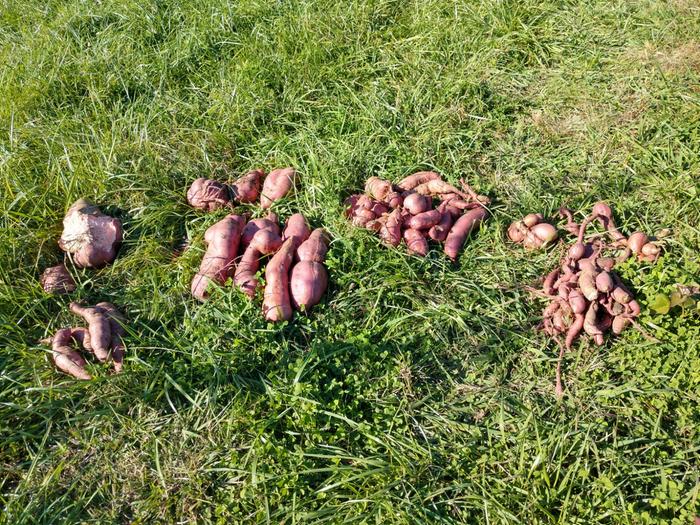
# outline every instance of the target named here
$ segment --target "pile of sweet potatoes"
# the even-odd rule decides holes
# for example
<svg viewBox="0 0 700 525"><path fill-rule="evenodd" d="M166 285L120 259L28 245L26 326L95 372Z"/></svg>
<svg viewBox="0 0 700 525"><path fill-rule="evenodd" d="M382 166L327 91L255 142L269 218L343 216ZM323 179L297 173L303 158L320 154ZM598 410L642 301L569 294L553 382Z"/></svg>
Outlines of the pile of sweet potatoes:
<svg viewBox="0 0 700 525"><path fill-rule="evenodd" d="M460 189L445 181L436 172L424 171L412 174L395 184L377 177L370 177L365 184L365 194L353 194L345 201L348 206L346 213L354 225L375 231L386 244L395 247L404 242L409 253L421 256L427 256L430 240L444 244L444 251L452 261L456 260L468 236L489 215L486 207L490 202L488 198L477 194L462 180Z"/></svg>
<svg viewBox="0 0 700 525"><path fill-rule="evenodd" d="M549 335L558 340L561 347L556 379L556 393L562 395L561 372L561 359L565 351L570 349L577 338L585 333L598 345L603 345L605 333L620 334L640 313L640 306L632 293L623 283L614 270L615 265L625 260L634 252L641 260L654 261L660 252L659 247L639 231L627 237L621 233L615 224L611 208L606 203L600 202L593 207L592 213L579 224L574 221L572 212L565 208L560 209L561 215L567 219L566 230L576 237L557 267L544 277L542 293L549 301L543 312L542 330ZM555 237L556 229L544 222L540 215L530 214L509 229L509 237L516 242L523 242L537 225L546 224L551 227L542 230L545 235L532 235L530 247L538 247L543 242L551 242ZM588 226L597 221L605 232L585 237ZM563 344L559 337L565 338ZM526 233L521 226L526 226Z"/></svg>
<svg viewBox="0 0 700 525"><path fill-rule="evenodd" d="M261 285L257 273L265 263L265 284L263 294L263 313L266 319L274 322L292 319L294 309L307 311L319 302L325 292L328 282L327 270L323 264L326 255L328 239L323 229L310 230L303 215L298 213L290 216L282 229L275 214L270 212L267 216L247 221L245 216L230 214L207 229L204 236L207 247L198 271L191 283L191 294L201 302L208 298L212 283L222 285L231 277L235 287L251 298L255 297Z"/></svg>
<svg viewBox="0 0 700 525"><path fill-rule="evenodd" d="M263 209L269 208L273 203L286 195L292 188L297 178L297 172L291 167L272 170L266 177L265 171L261 169L252 170L230 184L222 183L213 179L199 178L194 181L187 193L187 200L190 205L198 209L210 211L243 203L253 203L260 199L260 203Z"/></svg>

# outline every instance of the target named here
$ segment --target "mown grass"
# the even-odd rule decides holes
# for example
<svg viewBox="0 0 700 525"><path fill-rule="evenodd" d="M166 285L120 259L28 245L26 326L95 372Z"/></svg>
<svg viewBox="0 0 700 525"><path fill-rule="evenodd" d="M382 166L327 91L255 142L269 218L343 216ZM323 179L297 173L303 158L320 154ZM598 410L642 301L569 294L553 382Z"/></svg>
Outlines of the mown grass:
<svg viewBox="0 0 700 525"><path fill-rule="evenodd" d="M552 523L689 524L698 510L700 442L700 322L693 311L657 316L646 308L640 325L656 342L633 330L600 349L583 342L566 360L567 396L557 403L552 385L556 345L534 330L542 305L521 289L554 265L559 249L528 255L503 242L504 224L530 210L551 213L564 203L582 212L601 197L612 203L624 231L672 229L663 259L654 267L630 261L622 272L644 303L679 282L698 281L700 233L700 9L694 1L419 1L373 0L346 2L131 0L40 2L4 0L0 4L0 225L0 443L2 519L6 523ZM202 254L202 232L222 214L196 214L184 204L185 188L199 175L227 178L250 168L295 165L304 177L300 190L276 208L283 217L298 209L331 232L331 291L314 314L278 328L263 323L257 305L225 289L203 306L188 297L188 284ZM123 307L130 319L126 372L116 377L95 366L96 380L79 384L53 371L38 340L73 321L65 298L45 297L36 282L41 269L61 259L56 243L66 205L83 195L124 220L127 238L116 264L104 270L79 272L78 298L92 303L107 299ZM424 261L384 248L366 232L352 229L341 216L341 201L372 173L395 180L421 168L437 169L453 181L463 176L494 199L494 215L453 268L436 250ZM186 237L193 242L181 258L173 255Z"/></svg>

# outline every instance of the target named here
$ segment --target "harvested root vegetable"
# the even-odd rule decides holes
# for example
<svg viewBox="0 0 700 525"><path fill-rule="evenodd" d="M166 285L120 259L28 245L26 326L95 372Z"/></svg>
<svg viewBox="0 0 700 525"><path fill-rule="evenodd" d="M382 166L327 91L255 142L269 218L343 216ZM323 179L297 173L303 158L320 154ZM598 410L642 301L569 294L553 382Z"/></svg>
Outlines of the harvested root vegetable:
<svg viewBox="0 0 700 525"><path fill-rule="evenodd" d="M288 167L274 170L268 175L263 184L261 199L261 205L263 209L267 209L276 201L284 197L292 188L297 178L297 174L294 168Z"/></svg>
<svg viewBox="0 0 700 525"><path fill-rule="evenodd" d="M451 260L456 261L459 252L462 248L469 234L487 217L488 213L485 208L476 208L463 215L455 222L446 238L444 249L445 252Z"/></svg>
<svg viewBox="0 0 700 525"><path fill-rule="evenodd" d="M80 353L73 348L74 345L82 341L82 328L70 329L72 328L65 328L57 331L52 340L52 359L55 366L61 371L78 379L85 380L90 380L91 376L85 369L87 363Z"/></svg>
<svg viewBox="0 0 700 525"><path fill-rule="evenodd" d="M207 289L211 281L222 285L234 273L235 260L238 255L239 244L245 221L243 217L236 215L229 215L206 230L204 238L207 245L207 249L201 263L199 271L192 279L191 292L194 297L201 301L207 300L208 294Z"/></svg>
<svg viewBox="0 0 700 525"><path fill-rule="evenodd" d="M387 245L397 247L404 239L408 253L425 256L429 249L428 240L449 243L445 250L454 261L469 232L488 215L484 205L490 202L488 198L477 194L466 182L460 181L462 189L443 181L436 172L416 172L405 178L396 185L377 177L369 177L365 187L366 195L353 195L346 199L346 214L354 225L376 232ZM440 200L435 209L433 201L434 196Z"/></svg>
<svg viewBox="0 0 700 525"><path fill-rule="evenodd" d="M98 268L110 263L114 260L122 241L123 232L121 222L116 218L103 214L100 209L83 199L78 199L69 209L63 221L64 228L58 244L60 248L71 255L76 266L80 268Z"/></svg>
<svg viewBox="0 0 700 525"><path fill-rule="evenodd" d="M46 293L53 294L63 294L72 293L76 288L76 284L72 276L66 267L62 264L51 267L45 269L40 279L42 287Z"/></svg>
<svg viewBox="0 0 700 525"><path fill-rule="evenodd" d="M282 236L282 240L294 239L295 249L309 237L311 232L304 216L300 213L295 213L287 221Z"/></svg>
<svg viewBox="0 0 700 525"><path fill-rule="evenodd" d="M297 246L295 238L291 237L286 239L281 247L270 260L266 266L265 277L266 283L263 298L263 314L268 321L276 322L289 320L294 316L290 300L289 279L290 270Z"/></svg>
<svg viewBox="0 0 700 525"><path fill-rule="evenodd" d="M261 169L256 169L249 172L233 182L230 188L234 200L243 203L252 203L258 200L260 194L262 181L265 176L265 172Z"/></svg>
<svg viewBox="0 0 700 525"><path fill-rule="evenodd" d="M299 260L292 269L290 280L291 301L295 309L308 311L320 301L328 286L328 274L323 262L328 249L326 233L321 229L315 229L306 241L301 244L297 250L297 256Z"/></svg>
<svg viewBox="0 0 700 525"><path fill-rule="evenodd" d="M242 257L236 267L234 275L234 284L250 297L254 297L260 284L256 276L259 269L261 259L265 256L273 253L279 249L282 243L282 239L277 232L267 229L261 229L255 234L252 240L245 249Z"/></svg>
<svg viewBox="0 0 700 525"><path fill-rule="evenodd" d="M521 220L513 222L508 229L508 236L512 242L521 244L528 249L539 249L545 247L555 241L558 237L558 232L554 226L546 222L541 214L528 214Z"/></svg>
<svg viewBox="0 0 700 525"><path fill-rule="evenodd" d="M82 306L75 302L69 304L70 311L84 318L88 325L87 331L78 334L81 343L86 350L93 353L99 362L113 361L115 370L118 374L122 368L124 353L124 347L123 342L125 318L112 303L104 302L100 303L93 307Z"/></svg>
<svg viewBox="0 0 700 525"><path fill-rule="evenodd" d="M200 177L193 182L187 192L187 201L194 208L207 211L213 211L230 205L231 199L231 193L230 189L227 185L217 181Z"/></svg>
<svg viewBox="0 0 700 525"><path fill-rule="evenodd" d="M242 231L240 242L241 246L244 248L248 246L257 232L263 230L267 230L275 233L279 236L281 233L277 216L271 212L266 217L250 220L245 226Z"/></svg>

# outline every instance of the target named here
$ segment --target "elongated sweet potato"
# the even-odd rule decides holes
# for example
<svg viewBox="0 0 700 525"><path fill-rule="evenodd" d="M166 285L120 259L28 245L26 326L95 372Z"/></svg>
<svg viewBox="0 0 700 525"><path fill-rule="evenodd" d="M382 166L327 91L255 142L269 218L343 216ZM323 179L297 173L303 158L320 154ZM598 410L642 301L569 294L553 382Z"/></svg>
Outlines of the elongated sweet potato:
<svg viewBox="0 0 700 525"><path fill-rule="evenodd" d="M284 197L292 188L297 178L297 174L294 168L289 167L281 169L275 169L268 175L263 184L261 199L260 199L262 208L266 209L270 207L272 203Z"/></svg>
<svg viewBox="0 0 700 525"><path fill-rule="evenodd" d="M256 275L260 265L260 261L263 256L272 254L280 248L282 240L277 232L266 229L257 231L252 240L246 248L242 257L236 267L234 275L234 284L250 297L254 297L259 286L259 282Z"/></svg>
<svg viewBox="0 0 700 525"><path fill-rule="evenodd" d="M295 245L295 249L308 238L311 233L305 218L301 213L294 213L287 221L282 236L282 240L285 241L290 238L294 240Z"/></svg>
<svg viewBox="0 0 700 525"><path fill-rule="evenodd" d="M241 236L245 221L240 215L229 215L210 227L205 233L204 239L207 244L207 249L202 260L199 271L193 278L191 288L192 295L200 301L206 300L208 296L207 287L211 281L222 284L233 274Z"/></svg>
<svg viewBox="0 0 700 525"><path fill-rule="evenodd" d="M240 245L245 249L250 243L257 232L261 230L268 230L275 233L279 236L281 233L277 215L271 212L269 212L267 216L263 218L253 219L248 222L243 229L241 234Z"/></svg>
<svg viewBox="0 0 700 525"><path fill-rule="evenodd" d="M244 203L251 203L257 201L260 194L262 181L266 175L263 169L257 169L249 172L233 182L230 189L234 199L239 202Z"/></svg>
<svg viewBox="0 0 700 525"><path fill-rule="evenodd" d="M446 239L444 247L444 251L452 261L456 261L458 254L465 242L468 235L487 217L488 213L485 208L475 208L462 215L453 225Z"/></svg>
<svg viewBox="0 0 700 525"><path fill-rule="evenodd" d="M65 328L57 331L52 340L52 359L56 367L63 372L78 379L85 380L90 380L92 376L85 370L86 360L71 346L76 343L76 339L71 328Z"/></svg>
<svg viewBox="0 0 700 525"><path fill-rule="evenodd" d="M403 233L403 237L406 243L407 247L409 253L425 257L428 252L428 243L422 231L410 228L406 228Z"/></svg>
<svg viewBox="0 0 700 525"><path fill-rule="evenodd" d="M323 264L327 250L327 237L324 229L315 229L306 241L299 246L297 253L299 261L292 269L290 280L291 302L297 310L303 309L307 311L319 302L328 285L328 276L327 271Z"/></svg>
<svg viewBox="0 0 700 525"><path fill-rule="evenodd" d="M187 201L194 208L207 211L212 211L229 205L231 200L231 194L230 189L227 185L217 181L200 177L193 182L187 193Z"/></svg>
<svg viewBox="0 0 700 525"><path fill-rule="evenodd" d="M439 223L442 218L442 214L438 209L433 209L428 211L420 213L411 217L406 223L406 227L418 230L427 230Z"/></svg>
<svg viewBox="0 0 700 525"><path fill-rule="evenodd" d="M432 239L439 242L444 242L454 222L454 216L448 211L449 203L442 202L437 208L441 213L441 217L437 224L431 227L428 231L428 236Z"/></svg>
<svg viewBox="0 0 700 525"><path fill-rule="evenodd" d="M116 258L117 252L121 244L123 232L121 222L116 218L103 214L98 207L83 199L78 199L69 209L63 221L64 228L58 244L61 249L71 254L75 265L81 268L98 268L110 263Z"/></svg>
<svg viewBox="0 0 700 525"><path fill-rule="evenodd" d="M396 186L403 191L408 191L412 190L418 186L427 182L440 179L440 175L438 173L430 171L420 171L404 178Z"/></svg>
<svg viewBox="0 0 700 525"><path fill-rule="evenodd" d="M401 233L402 219L400 210L397 208L392 211L386 218L386 220L379 231L380 238L386 243L395 247L399 245L402 237Z"/></svg>
<svg viewBox="0 0 700 525"><path fill-rule="evenodd" d="M413 191L422 195L427 195L442 198L444 194L455 195L465 200L470 200L470 197L454 186L440 179L432 179L413 188Z"/></svg>
<svg viewBox="0 0 700 525"><path fill-rule="evenodd" d="M104 310L98 307L84 307L72 301L69 306L71 312L84 318L88 324L88 328L90 345L90 349L95 355L100 362L104 362L110 357L110 353L112 341L112 327L110 321L110 317L105 314Z"/></svg>
<svg viewBox="0 0 700 525"><path fill-rule="evenodd" d="M101 302L95 306L102 310L109 320L111 333L111 344L110 342L111 356L115 372L118 373L122 372L124 353L124 345L123 338L125 334L124 326L126 321L124 316L112 303L106 302Z"/></svg>
<svg viewBox="0 0 700 525"><path fill-rule="evenodd" d="M46 293L53 294L64 294L73 292L76 288L76 284L71 274L63 264L51 267L45 269L40 279L42 287Z"/></svg>
<svg viewBox="0 0 700 525"><path fill-rule="evenodd" d="M266 266L265 277L266 283L263 298L263 314L268 321L277 322L292 319L293 312L290 300L289 279L290 269L297 246L296 241L294 237L290 237L283 243L281 247L270 260Z"/></svg>

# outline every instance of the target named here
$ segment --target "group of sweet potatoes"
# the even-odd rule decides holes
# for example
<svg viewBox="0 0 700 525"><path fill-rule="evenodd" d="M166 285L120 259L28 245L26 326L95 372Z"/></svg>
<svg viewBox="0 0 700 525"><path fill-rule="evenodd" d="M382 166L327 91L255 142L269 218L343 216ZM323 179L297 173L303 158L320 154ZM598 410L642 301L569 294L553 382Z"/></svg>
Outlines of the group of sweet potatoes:
<svg viewBox="0 0 700 525"><path fill-rule="evenodd" d="M560 213L567 221L564 229L576 237L557 267L544 277L541 294L549 301L543 312L542 330L560 343L560 353L556 377L556 391L559 396L563 391L561 380L561 360L564 352L570 349L577 338L582 334L590 336L598 346L604 343L604 334L610 332L618 336L640 313L640 305L614 270L615 265L627 259L631 254L635 254L640 260L653 262L658 257L660 250L658 245L641 232L636 232L627 237L619 231L614 221L612 209L605 202L598 202L594 206L591 213L579 224L574 221L572 212L566 208L561 208ZM508 235L511 240L530 249L541 248L556 240L559 231L539 214L530 214L510 225ZM586 238L586 229L597 221L603 230ZM558 337L564 337L563 344Z"/></svg>
<svg viewBox="0 0 700 525"><path fill-rule="evenodd" d="M122 370L124 351L123 341L125 318L112 303L102 302L93 307L86 307L72 301L69 307L71 312L84 318L88 327L76 327L59 329L52 338L46 341L52 345L52 360L58 369L79 379L91 379L90 374L86 370L86 361L77 348L93 354L100 363L112 361L117 374ZM63 221L63 230L58 244L76 268L100 268L110 263L115 259L122 240L122 225L118 219L105 214L96 206L80 198L68 210ZM45 269L40 280L43 288L47 293L56 294L73 293L76 289L76 283L65 263Z"/></svg>
<svg viewBox="0 0 700 525"><path fill-rule="evenodd" d="M423 171L412 174L395 184L377 177L371 177L366 181L365 194L351 195L346 201L347 208L346 213L354 225L374 231L387 245L398 247L403 240L409 253L425 257L429 249L428 240L444 243L444 251L451 260L455 261L468 236L489 215L486 207L490 202L488 198L477 194L463 181L460 189L443 180L437 172Z"/></svg>
<svg viewBox="0 0 700 525"><path fill-rule="evenodd" d="M222 285L231 277L236 287L251 298L255 297L260 285L257 274L263 261L267 261L265 268L265 283L263 295L263 313L266 319L274 322L292 319L294 309L307 311L319 302L328 285L328 275L324 264L328 242L325 232L320 228L310 231L304 216L298 213L290 216L282 230L275 214L269 213L266 217L246 221L244 216L230 214L207 229L204 237L207 247L198 271L191 283L192 296L202 301L207 299L209 286L212 282Z"/></svg>

